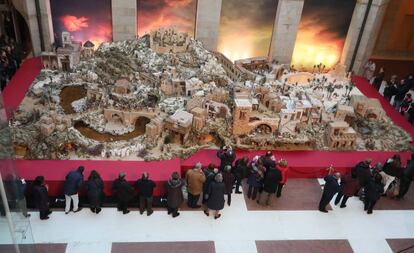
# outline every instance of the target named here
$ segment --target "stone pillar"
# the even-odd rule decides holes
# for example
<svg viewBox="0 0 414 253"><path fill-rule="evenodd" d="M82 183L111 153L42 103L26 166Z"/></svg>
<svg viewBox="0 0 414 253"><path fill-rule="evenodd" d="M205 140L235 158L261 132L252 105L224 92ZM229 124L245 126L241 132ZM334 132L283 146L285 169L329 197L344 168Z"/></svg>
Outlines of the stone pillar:
<svg viewBox="0 0 414 253"><path fill-rule="evenodd" d="M35 1L33 0L12 0L12 4L16 9L24 18L28 26L32 43L33 55L36 56L40 55L41 51L41 45L37 18Z"/></svg>
<svg viewBox="0 0 414 253"><path fill-rule="evenodd" d="M368 0L358 0L355 8L344 46L341 58L341 63L349 67L351 63L355 50L357 50L355 61L352 69L355 74L362 74L364 65L372 55L382 22L389 0L373 0L361 39L359 46L359 48L356 48L357 41L368 5Z"/></svg>
<svg viewBox="0 0 414 253"><path fill-rule="evenodd" d="M222 0L197 0L196 26L195 33L195 38L201 41L206 49L216 52L218 40L220 19Z"/></svg>
<svg viewBox="0 0 414 253"><path fill-rule="evenodd" d="M127 40L136 38L137 30L137 0L112 0L112 21L113 37L113 41Z"/></svg>
<svg viewBox="0 0 414 253"><path fill-rule="evenodd" d="M52 45L54 42L54 36L52 19L51 15L50 0L39 0L40 11L41 15L41 22L42 28L43 38L45 49L45 51L51 51L52 49Z"/></svg>
<svg viewBox="0 0 414 253"><path fill-rule="evenodd" d="M278 61L280 63L286 64L290 64L291 62L295 44L298 31L304 3L304 0L279 0L276 14L274 23L273 30L269 52L269 59Z"/></svg>

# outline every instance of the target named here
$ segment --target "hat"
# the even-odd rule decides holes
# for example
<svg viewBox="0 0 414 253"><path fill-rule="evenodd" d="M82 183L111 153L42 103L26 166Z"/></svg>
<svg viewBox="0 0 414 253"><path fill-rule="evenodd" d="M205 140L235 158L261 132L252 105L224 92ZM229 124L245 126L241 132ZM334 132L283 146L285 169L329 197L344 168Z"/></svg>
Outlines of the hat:
<svg viewBox="0 0 414 253"><path fill-rule="evenodd" d="M120 172L119 174L119 178L124 178L126 175L126 173L124 172Z"/></svg>

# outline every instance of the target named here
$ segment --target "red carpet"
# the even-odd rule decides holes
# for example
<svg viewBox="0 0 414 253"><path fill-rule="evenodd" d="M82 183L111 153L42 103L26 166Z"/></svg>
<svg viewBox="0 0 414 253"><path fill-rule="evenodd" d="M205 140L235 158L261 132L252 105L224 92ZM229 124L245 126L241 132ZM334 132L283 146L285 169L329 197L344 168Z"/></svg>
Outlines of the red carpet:
<svg viewBox="0 0 414 253"><path fill-rule="evenodd" d="M116 178L119 172L126 171L128 181L136 181L144 171L148 171L157 185L156 195L161 195L164 191L164 183L175 170L183 173L197 162L201 162L205 166L210 163L219 164L215 150L202 150L186 160L175 159L170 161L149 162L125 161L59 160L50 161L44 160L19 160L15 163L20 175L28 180L32 180L39 175L44 175L50 187L51 195L60 195L64 178L67 172L82 165L87 169L85 175L89 175L90 170L95 169L101 174L106 185L105 190L109 193L111 181ZM350 169L358 162L367 158L372 158L374 162L383 162L396 152L364 152L308 151L287 151L285 152L275 152L277 159L283 158L287 160L290 168L289 177L304 178L310 178L321 177L326 174L326 168L331 164L337 169L343 172ZM41 63L39 58L26 60L3 92L4 102L8 112L17 108L23 99L32 82L41 69ZM357 87L368 97L378 98L389 117L398 125L414 136L414 128L397 112L377 92L367 81L360 77L354 77ZM245 156L252 157L262 154L266 151L240 151L236 152L238 158ZM410 154L406 151L402 156L404 165Z"/></svg>
<svg viewBox="0 0 414 253"><path fill-rule="evenodd" d="M30 58L23 63L4 90L2 94L5 108L9 117L11 112L16 110L24 98L27 91L31 84L38 75L42 67L40 58Z"/></svg>

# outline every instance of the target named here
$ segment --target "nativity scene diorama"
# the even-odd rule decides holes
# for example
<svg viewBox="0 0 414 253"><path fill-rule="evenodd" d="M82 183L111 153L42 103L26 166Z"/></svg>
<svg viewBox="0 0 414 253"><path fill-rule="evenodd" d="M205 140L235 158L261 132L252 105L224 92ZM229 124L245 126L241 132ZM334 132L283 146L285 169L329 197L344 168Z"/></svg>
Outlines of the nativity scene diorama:
<svg viewBox="0 0 414 253"><path fill-rule="evenodd" d="M388 118L378 100L365 97L355 86L343 65L339 64L329 71L319 64L310 72L297 71L292 66L279 64L264 57L249 58L232 62L222 54L204 49L201 42L172 28L162 28L134 40L100 44L98 48L90 41L83 43L72 41L70 34L66 32L62 33L62 45L53 52L43 52L42 57L43 70L33 83L21 105L14 112L10 122L16 154L21 159L102 159L163 160L177 157L186 158L201 149L230 145L238 149L259 150L388 150L401 151L410 149L411 137Z"/></svg>

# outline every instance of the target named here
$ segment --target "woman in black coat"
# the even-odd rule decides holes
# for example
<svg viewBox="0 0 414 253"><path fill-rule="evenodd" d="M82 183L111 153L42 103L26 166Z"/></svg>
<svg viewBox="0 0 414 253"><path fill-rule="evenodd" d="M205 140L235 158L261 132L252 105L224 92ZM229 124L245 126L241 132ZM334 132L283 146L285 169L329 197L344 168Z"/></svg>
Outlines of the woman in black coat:
<svg viewBox="0 0 414 253"><path fill-rule="evenodd" d="M180 178L180 176L178 172L173 172L172 177L167 183L167 204L168 214L172 214L173 219L181 214L178 211L178 209L181 205L183 203L184 199L182 191L183 182Z"/></svg>
<svg viewBox="0 0 414 253"><path fill-rule="evenodd" d="M49 203L48 188L46 184L43 176L37 176L34 181L33 193L35 205L38 210L39 208L40 218L41 220L45 220L49 219L49 215L52 213L49 209Z"/></svg>
<svg viewBox="0 0 414 253"><path fill-rule="evenodd" d="M366 195L364 201L364 210L367 211L367 214L372 214L373 209L376 203L380 198L382 194L384 191L384 186L382 183L382 178L380 174L376 174L374 179L369 180L365 188L365 193Z"/></svg>
<svg viewBox="0 0 414 253"><path fill-rule="evenodd" d="M98 214L101 210L101 204L102 198L104 195L103 191L104 187L103 181L102 180L100 176L96 170L92 170L88 179L87 186L88 193L87 191L91 211L94 213Z"/></svg>
<svg viewBox="0 0 414 253"><path fill-rule="evenodd" d="M221 174L217 174L214 181L210 184L208 192L209 197L207 203L207 208L208 209L203 212L208 216L209 216L209 210L214 210L215 212L214 218L217 219L221 217L221 214L218 212L224 208L225 198L224 200L224 195L226 192L226 188L224 183L223 182L223 177Z"/></svg>

